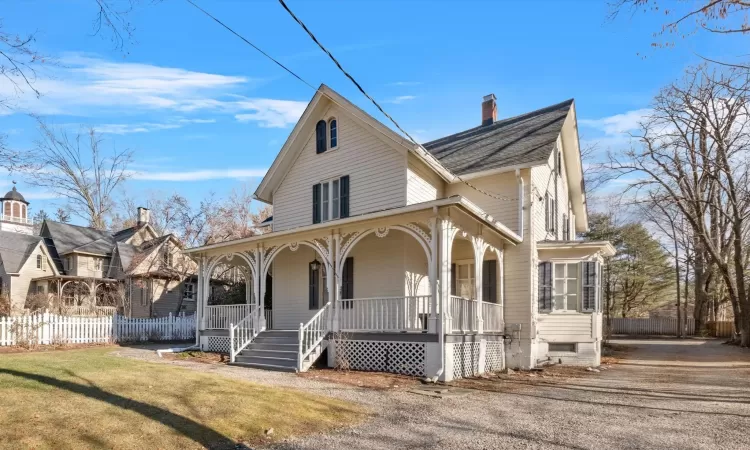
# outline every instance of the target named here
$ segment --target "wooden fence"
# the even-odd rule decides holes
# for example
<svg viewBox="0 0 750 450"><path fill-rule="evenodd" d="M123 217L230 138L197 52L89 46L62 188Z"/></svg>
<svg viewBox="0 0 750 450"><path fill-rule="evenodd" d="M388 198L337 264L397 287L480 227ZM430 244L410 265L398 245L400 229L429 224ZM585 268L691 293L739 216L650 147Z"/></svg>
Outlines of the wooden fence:
<svg viewBox="0 0 750 450"><path fill-rule="evenodd" d="M610 333L614 335L637 335L641 336L652 335L676 336L680 325L676 318L612 318L611 321ZM734 325L732 321L719 321L717 322L708 322L707 327L709 336L716 337L730 337L733 335ZM683 334L687 336L694 336L696 333L693 319L689 317Z"/></svg>
<svg viewBox="0 0 750 450"><path fill-rule="evenodd" d="M29 315L0 317L0 346L19 345L45 345L149 341L172 340L187 340L195 338L196 323L195 315L183 315L143 319L127 318L119 315L94 317L66 316L47 313Z"/></svg>

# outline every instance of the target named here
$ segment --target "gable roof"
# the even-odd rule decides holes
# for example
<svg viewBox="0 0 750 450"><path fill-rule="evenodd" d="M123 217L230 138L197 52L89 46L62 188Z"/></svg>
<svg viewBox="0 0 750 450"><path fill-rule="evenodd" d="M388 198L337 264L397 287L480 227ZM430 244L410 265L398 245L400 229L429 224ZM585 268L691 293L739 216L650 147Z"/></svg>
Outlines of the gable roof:
<svg viewBox="0 0 750 450"><path fill-rule="evenodd" d="M562 130L563 125L574 103L573 98L563 102L521 115L497 121L489 125L480 126L425 143L423 147L434 156L450 171L460 176L504 167L546 162L555 146L556 141Z"/></svg>
<svg viewBox="0 0 750 450"><path fill-rule="evenodd" d="M110 255L114 246L114 240L111 234L105 231L69 224L45 220L44 225L47 232L46 236L51 238L58 254L61 255L75 251L105 255Z"/></svg>
<svg viewBox="0 0 750 450"><path fill-rule="evenodd" d="M322 113L329 102L340 107L343 111L374 130L373 135L394 149L401 151L408 151L413 153L447 181L452 181L454 177L438 160L424 150L421 146L415 145L410 141L383 124L339 94L324 84L321 84L298 121L253 195L255 198L271 204L273 193L280 184L289 168L303 148L304 144L294 145L299 140L304 140L313 132L317 119L317 114Z"/></svg>
<svg viewBox="0 0 750 450"><path fill-rule="evenodd" d="M7 273L17 273L37 246L42 241L41 237L6 231L0 231L0 258Z"/></svg>

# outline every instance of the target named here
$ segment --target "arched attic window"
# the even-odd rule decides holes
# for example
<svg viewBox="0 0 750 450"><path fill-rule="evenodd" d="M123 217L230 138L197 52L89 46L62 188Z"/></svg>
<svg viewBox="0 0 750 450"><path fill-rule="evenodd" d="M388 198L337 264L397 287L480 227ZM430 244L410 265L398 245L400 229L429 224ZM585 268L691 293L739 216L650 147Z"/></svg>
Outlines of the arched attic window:
<svg viewBox="0 0 750 450"><path fill-rule="evenodd" d="M326 131L327 125L325 120L320 120L316 125L316 154L324 153L327 149L326 140Z"/></svg>
<svg viewBox="0 0 750 450"><path fill-rule="evenodd" d="M329 119L330 148L333 149L337 148L338 142L338 138L337 119L335 118Z"/></svg>

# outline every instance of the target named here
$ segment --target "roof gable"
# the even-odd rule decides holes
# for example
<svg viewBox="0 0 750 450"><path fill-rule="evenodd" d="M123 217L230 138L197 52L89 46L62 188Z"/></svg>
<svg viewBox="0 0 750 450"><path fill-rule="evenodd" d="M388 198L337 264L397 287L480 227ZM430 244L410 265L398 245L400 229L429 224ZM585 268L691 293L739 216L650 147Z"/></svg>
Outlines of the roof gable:
<svg viewBox="0 0 750 450"><path fill-rule="evenodd" d="M21 269L29 257L42 241L42 237L5 231L0 231L0 242L2 242L2 246L0 246L0 256L6 273L18 273Z"/></svg>
<svg viewBox="0 0 750 450"><path fill-rule="evenodd" d="M368 132L397 151L403 152L410 151L416 154L442 176L449 178L453 176L433 158L425 156L426 152L381 123L345 98L325 85L321 85L311 100L255 192L255 198L268 203L273 203L273 194L303 149L305 144L314 131L317 121L324 117L325 112L332 105L336 105L340 110L356 119Z"/></svg>

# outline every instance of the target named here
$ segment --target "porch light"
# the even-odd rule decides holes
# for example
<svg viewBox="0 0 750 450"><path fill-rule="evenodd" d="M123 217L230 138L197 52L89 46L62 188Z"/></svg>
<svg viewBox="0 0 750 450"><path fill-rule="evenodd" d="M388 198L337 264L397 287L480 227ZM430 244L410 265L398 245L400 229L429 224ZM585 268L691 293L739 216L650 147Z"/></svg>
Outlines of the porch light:
<svg viewBox="0 0 750 450"><path fill-rule="evenodd" d="M311 270L315 271L319 269L320 267L320 263L319 263L316 258L314 261L310 262L310 266Z"/></svg>

